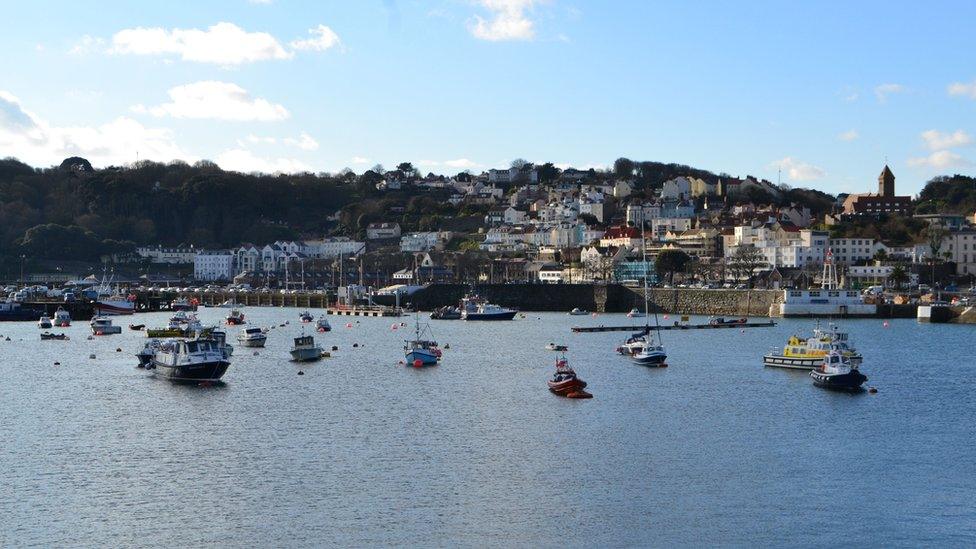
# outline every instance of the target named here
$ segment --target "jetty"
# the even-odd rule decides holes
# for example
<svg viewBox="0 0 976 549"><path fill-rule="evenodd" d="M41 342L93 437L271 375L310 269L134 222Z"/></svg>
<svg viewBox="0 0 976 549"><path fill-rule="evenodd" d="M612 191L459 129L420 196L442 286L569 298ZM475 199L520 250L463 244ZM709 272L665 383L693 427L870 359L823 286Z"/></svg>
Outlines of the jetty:
<svg viewBox="0 0 976 549"><path fill-rule="evenodd" d="M735 323L731 322L724 323L692 324L685 324L681 323L660 325L659 327L651 327L650 330L685 330L718 329L753 328L772 327L777 324L773 321L763 321L761 322ZM572 327L572 332L584 333L614 332L619 331L632 332L643 331L646 327L629 325L631 326L605 326L583 327L578 326Z"/></svg>

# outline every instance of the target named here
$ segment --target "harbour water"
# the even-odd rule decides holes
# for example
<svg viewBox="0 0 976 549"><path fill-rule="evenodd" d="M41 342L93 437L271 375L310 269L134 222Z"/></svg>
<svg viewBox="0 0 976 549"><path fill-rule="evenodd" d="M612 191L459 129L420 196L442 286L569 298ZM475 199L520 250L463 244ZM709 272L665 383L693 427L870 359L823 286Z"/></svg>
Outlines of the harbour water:
<svg viewBox="0 0 976 549"><path fill-rule="evenodd" d="M301 330L297 309L248 308L250 325L291 324L273 329L265 349L237 348L223 386L177 386L136 369L134 354L145 334L129 331L88 341L85 320L67 329L71 341L40 341L35 323L0 324L0 382L0 545L85 546L450 546L802 545L971 546L976 542L976 400L971 381L975 367L971 327L919 324L912 320L855 320L842 323L866 358L862 370L878 394L836 394L813 387L807 373L763 368L760 356L793 333L810 333L812 320L782 320L775 328L665 332L670 368L648 370L612 353L626 333L571 334L570 326L634 323L620 314L589 317L531 313L513 322L431 321L434 337L447 348L440 366L417 370L398 364L413 321L393 331L391 318L332 319L333 332L315 336L324 347L339 346L333 357L311 365L288 362L288 348ZM543 349L550 342L569 344L568 358L595 397L591 400L562 400L545 390L556 354ZM164 326L166 312L116 320ZM219 322L227 310L201 309L203 323ZM233 342L239 328L228 327Z"/></svg>

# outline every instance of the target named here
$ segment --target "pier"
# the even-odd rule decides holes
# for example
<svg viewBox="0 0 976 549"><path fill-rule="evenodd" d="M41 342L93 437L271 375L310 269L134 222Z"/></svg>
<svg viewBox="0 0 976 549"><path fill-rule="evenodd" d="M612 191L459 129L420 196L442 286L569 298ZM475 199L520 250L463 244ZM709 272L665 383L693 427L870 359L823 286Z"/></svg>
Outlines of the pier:
<svg viewBox="0 0 976 549"><path fill-rule="evenodd" d="M712 329L756 328L767 327L772 327L777 324L773 321L766 321L764 322L752 322L740 324L734 323L708 324L673 324L650 328L652 330L689 330ZM643 330L642 326L609 326L581 327L577 326L572 328L572 331L576 333L591 333L623 331L628 332L634 332Z"/></svg>

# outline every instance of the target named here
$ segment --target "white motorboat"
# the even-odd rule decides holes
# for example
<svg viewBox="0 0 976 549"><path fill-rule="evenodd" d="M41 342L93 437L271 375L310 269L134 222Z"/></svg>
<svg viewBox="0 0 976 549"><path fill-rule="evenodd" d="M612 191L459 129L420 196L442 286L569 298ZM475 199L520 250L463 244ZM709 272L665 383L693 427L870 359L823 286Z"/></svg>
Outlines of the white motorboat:
<svg viewBox="0 0 976 549"><path fill-rule="evenodd" d="M642 318L646 317L646 314L642 312L638 309L637 308L633 308L627 313L627 317L632 318Z"/></svg>
<svg viewBox="0 0 976 549"><path fill-rule="evenodd" d="M103 316L96 316L90 321L90 325L93 335L101 335L120 334L123 329L119 326L114 326L112 321L110 318Z"/></svg>
<svg viewBox="0 0 976 549"><path fill-rule="evenodd" d="M240 344L245 347L264 347L267 339L267 336L260 327L249 327L243 329L238 335L237 339Z"/></svg>
<svg viewBox="0 0 976 549"><path fill-rule="evenodd" d="M321 333L331 331L331 327L325 315L321 315L316 322L316 330Z"/></svg>
<svg viewBox="0 0 976 549"><path fill-rule="evenodd" d="M66 310L59 306L55 313L53 321L54 326L59 327L69 327L71 323L70 313Z"/></svg>
<svg viewBox="0 0 976 549"><path fill-rule="evenodd" d="M589 312L585 310L578 308L574 308L567 314L574 316L584 316L589 315Z"/></svg>
<svg viewBox="0 0 976 549"><path fill-rule="evenodd" d="M45 314L40 317L38 321L38 327L41 329L51 329L53 326L53 324L50 317Z"/></svg>

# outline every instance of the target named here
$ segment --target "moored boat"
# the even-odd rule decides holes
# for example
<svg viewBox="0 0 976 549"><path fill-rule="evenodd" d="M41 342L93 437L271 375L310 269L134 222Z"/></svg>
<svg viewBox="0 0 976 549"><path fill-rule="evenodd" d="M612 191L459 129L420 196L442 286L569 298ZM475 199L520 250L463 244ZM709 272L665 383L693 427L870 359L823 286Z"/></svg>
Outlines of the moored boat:
<svg viewBox="0 0 976 549"><path fill-rule="evenodd" d="M546 349L552 351L557 351L564 352L568 350L568 346L554 343L550 343L546 345Z"/></svg>
<svg viewBox="0 0 976 549"><path fill-rule="evenodd" d="M53 320L53 325L56 327L69 327L71 323L71 318L70 313L66 310L59 306L55 313Z"/></svg>
<svg viewBox="0 0 976 549"><path fill-rule="evenodd" d="M462 318L461 309L455 306L446 306L434 310L430 314L430 319L445 320L458 320Z"/></svg>
<svg viewBox="0 0 976 549"><path fill-rule="evenodd" d="M24 307L21 303L12 299L8 299L0 304L0 321L31 321L39 318L39 316L45 312L28 307Z"/></svg>
<svg viewBox="0 0 976 549"><path fill-rule="evenodd" d="M641 318L646 317L646 314L640 311L636 308L632 308L627 314L627 317L632 318Z"/></svg>
<svg viewBox="0 0 976 549"><path fill-rule="evenodd" d="M153 371L156 375L175 382L218 382L226 372L230 364L224 352L216 340L208 338L187 340L169 340L162 342L157 350L153 353L152 358L146 368Z"/></svg>
<svg viewBox="0 0 976 549"><path fill-rule="evenodd" d="M307 310L301 313L299 318L301 322L305 323L309 323L313 321L314 319L313 315Z"/></svg>
<svg viewBox="0 0 976 549"><path fill-rule="evenodd" d="M517 310L505 308L488 302L476 296L468 296L462 300L461 313L461 319L468 321L482 321L511 320L518 314Z"/></svg>
<svg viewBox="0 0 976 549"><path fill-rule="evenodd" d="M437 364L442 354L436 342L425 337L430 334L430 330L429 325L422 329L419 322L419 312L415 316L415 339L406 341L404 347L406 364L418 367Z"/></svg>
<svg viewBox="0 0 976 549"><path fill-rule="evenodd" d="M114 326L112 321L110 318L102 316L95 316L90 322L90 327L93 334L97 336L115 334L120 334L123 329L119 326Z"/></svg>
<svg viewBox="0 0 976 549"><path fill-rule="evenodd" d="M67 335L63 333L57 334L48 332L40 333L40 340L66 340L71 339Z"/></svg>
<svg viewBox="0 0 976 549"><path fill-rule="evenodd" d="M245 317L242 311L241 312L239 309L233 308L226 318L227 325L240 325L245 323Z"/></svg>
<svg viewBox="0 0 976 549"><path fill-rule="evenodd" d="M260 327L249 327L243 329L238 336L237 340L243 347L264 347L267 339L267 336Z"/></svg>
<svg viewBox="0 0 976 549"><path fill-rule="evenodd" d="M199 302L196 298L188 299L184 297L175 300L170 303L170 309L174 311L186 311L193 312L198 310Z"/></svg>
<svg viewBox="0 0 976 549"><path fill-rule="evenodd" d="M547 382L548 387L551 392L557 395L572 398L590 398L593 396L584 390L587 385L586 382L580 379L572 368L568 366L568 362L564 357L556 360L556 370L552 377Z"/></svg>
<svg viewBox="0 0 976 549"><path fill-rule="evenodd" d="M567 314L574 316L584 316L589 315L589 312L585 310L578 308L574 308Z"/></svg>
<svg viewBox="0 0 976 549"><path fill-rule="evenodd" d="M38 328L43 329L51 329L53 326L51 319L48 315L44 314L39 318L38 323Z"/></svg>
<svg viewBox="0 0 976 549"><path fill-rule="evenodd" d="M322 333L331 331L331 326L327 319L325 315L321 315L316 322L316 331Z"/></svg>
<svg viewBox="0 0 976 549"><path fill-rule="evenodd" d="M828 389L842 391L859 391L862 385L867 379L852 362L850 358L845 356L839 350L831 350L824 358L820 367L809 372L815 386Z"/></svg>
<svg viewBox="0 0 976 549"><path fill-rule="evenodd" d="M821 366L825 357L830 351L835 350L839 352L851 362L854 366L858 366L862 360L861 354L850 344L848 333L839 330L836 324L830 323L827 329L822 329L819 324L814 328L812 337L802 338L796 335L791 336L784 347L780 350L775 350L763 356L763 362L764 366L792 369L812 370Z"/></svg>
<svg viewBox="0 0 976 549"><path fill-rule="evenodd" d="M135 308L135 303L126 296L116 295L97 299L94 305L95 315L102 316L133 315Z"/></svg>
<svg viewBox="0 0 976 549"><path fill-rule="evenodd" d="M302 362L315 361L321 359L323 350L322 347L316 344L313 336L307 335L294 338L294 345L290 352L291 356L294 361Z"/></svg>

